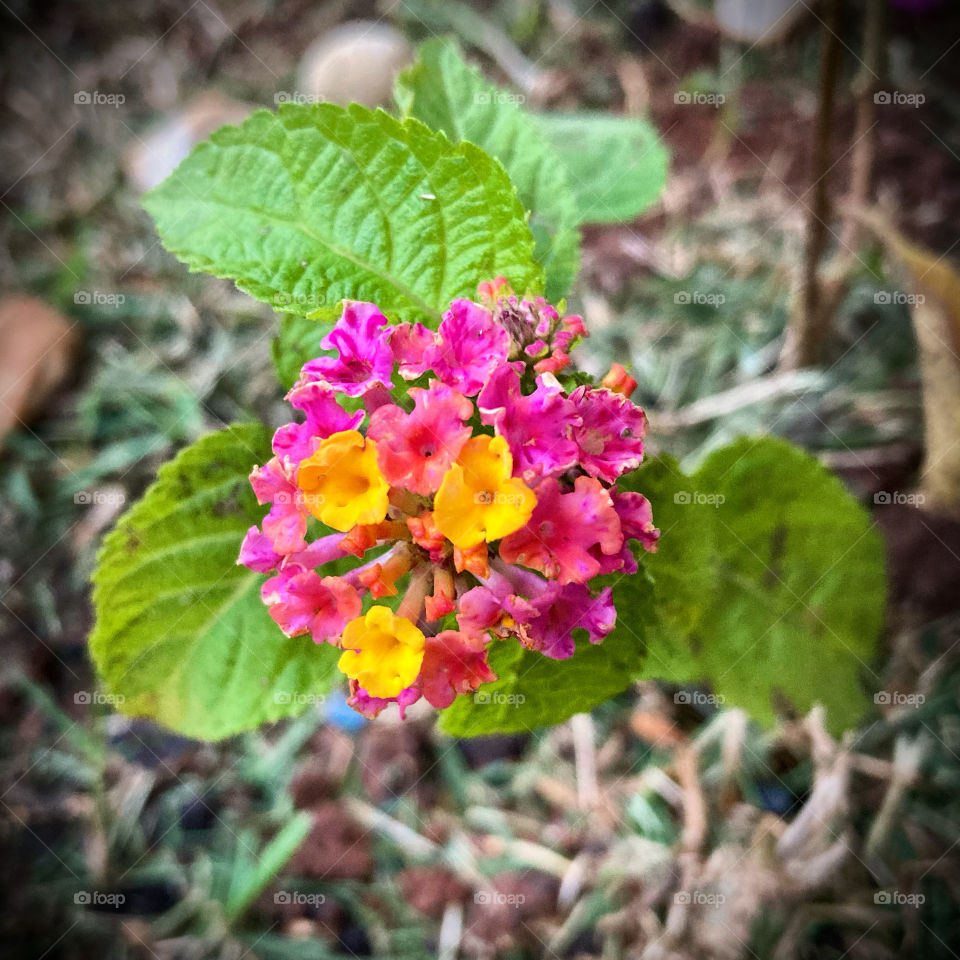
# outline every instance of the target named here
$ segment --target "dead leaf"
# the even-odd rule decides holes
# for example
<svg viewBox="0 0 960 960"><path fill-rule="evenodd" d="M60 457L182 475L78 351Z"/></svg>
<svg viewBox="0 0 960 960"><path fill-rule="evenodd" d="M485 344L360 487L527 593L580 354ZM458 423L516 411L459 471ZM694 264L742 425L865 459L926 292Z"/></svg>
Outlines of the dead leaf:
<svg viewBox="0 0 960 960"><path fill-rule="evenodd" d="M77 339L73 323L42 300L25 296L9 296L0 301L0 445L5 436L19 424L25 424L41 410L46 400L70 371L73 352Z"/></svg>

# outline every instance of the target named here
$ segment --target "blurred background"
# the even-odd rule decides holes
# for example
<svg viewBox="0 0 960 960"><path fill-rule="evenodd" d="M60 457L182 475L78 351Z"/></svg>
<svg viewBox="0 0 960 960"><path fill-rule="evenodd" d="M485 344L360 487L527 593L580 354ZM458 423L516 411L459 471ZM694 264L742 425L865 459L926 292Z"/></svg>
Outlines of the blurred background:
<svg viewBox="0 0 960 960"><path fill-rule="evenodd" d="M22 958L531 958L947 958L960 956L960 616L960 282L955 274L960 238L960 10L952 0L755 0L493 0L489 2L249 0L3 3L0 162L0 709L3 956ZM285 420L268 349L276 315L223 281L189 274L161 247L138 198L216 127L285 101L390 103L391 84L422 38L455 35L472 61L531 108L648 118L670 157L665 190L633 223L585 227L582 271L570 303L594 331L580 362L600 373L615 359L629 366L651 421L651 452L670 450L687 466L740 433L776 432L811 450L868 504L887 541L890 599L874 712L837 742L817 712L762 731L738 712L661 684L642 683L587 717L533 734L455 742L436 733L430 716L366 723L332 698L298 719L218 744L195 743L116 714L97 692L84 645L91 622L88 582L100 536L181 446L235 419ZM611 179L631 152L611 153ZM477 893L480 876L498 893Z"/></svg>

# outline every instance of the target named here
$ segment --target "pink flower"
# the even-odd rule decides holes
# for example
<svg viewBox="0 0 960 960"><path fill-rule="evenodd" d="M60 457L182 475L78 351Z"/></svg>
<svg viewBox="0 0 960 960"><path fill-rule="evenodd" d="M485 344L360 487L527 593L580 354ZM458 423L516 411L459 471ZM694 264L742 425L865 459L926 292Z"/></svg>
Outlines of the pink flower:
<svg viewBox="0 0 960 960"><path fill-rule="evenodd" d="M630 491L619 492L614 490L612 494L613 503L621 522L624 539L637 539L646 552L656 552L661 531L654 527L650 502L641 493Z"/></svg>
<svg viewBox="0 0 960 960"><path fill-rule="evenodd" d="M279 458L287 470L295 471L299 462L311 456L322 438L313 433L309 424L292 422L286 424L275 431L272 441L272 448L275 456Z"/></svg>
<svg viewBox="0 0 960 960"><path fill-rule="evenodd" d="M376 441L379 465L388 482L394 486L402 486L417 494L428 495L436 492L446 472L454 462L471 433L470 427L463 425L473 414L473 404L454 389L432 380L428 389L412 388L408 391L414 399L414 409L410 414L392 404L379 407L371 416L368 436Z"/></svg>
<svg viewBox="0 0 960 960"><path fill-rule="evenodd" d="M304 412L307 419L302 423L289 423L278 429L273 438L273 453L281 459L287 470L294 471L301 460L307 459L316 449L320 441L340 431L356 429L365 417L362 409L350 414L340 406L331 387L321 381L314 381L299 384L287 393L286 399L293 407Z"/></svg>
<svg viewBox="0 0 960 960"><path fill-rule="evenodd" d="M581 419L581 424L573 430L573 437L579 448L579 462L590 475L613 483L623 473L637 468L642 461L644 448L642 439L646 428L646 418L642 410L623 396L604 389L591 389L582 385L571 396L571 400Z"/></svg>
<svg viewBox="0 0 960 960"><path fill-rule="evenodd" d="M577 477L573 492L563 493L558 481L553 478L545 478L537 488L537 505L526 527L502 539L499 556L507 563L528 566L561 583L582 583L599 573L601 565L591 550L598 546L602 555L617 554L623 543L620 521L609 494L595 478Z"/></svg>
<svg viewBox="0 0 960 960"><path fill-rule="evenodd" d="M287 399L304 420L281 427L273 437L273 458L250 475L257 501L271 506L262 523L245 534L238 562L266 575L261 594L273 619L289 637L306 635L341 646L340 668L350 679L350 707L371 718L395 702L401 715L421 697L440 710L496 677L487 658L492 643L512 643L558 661L574 654L579 636L600 644L617 623L611 588L590 584L597 575L638 570L634 549L656 550L658 536L646 498L611 486L643 459L644 414L616 391L629 386L624 374L605 390L582 386L568 395L554 373L570 364L569 349L587 332L580 317L563 318L544 298L519 299L501 279L480 286L484 306L461 298L451 303L436 333L416 322L391 326L374 304L345 300L342 317L321 345L337 354L310 361ZM340 531L307 541L311 513ZM404 381L410 399L395 400L390 391L394 363ZM362 598L380 599L402 593L397 605L375 603L364 617ZM333 563L356 556L346 573ZM454 616L457 629L443 629Z"/></svg>
<svg viewBox="0 0 960 960"><path fill-rule="evenodd" d="M420 323L403 323L394 328L389 341L394 357L398 364L400 376L406 380L413 380L425 373L428 368L427 356L429 349L436 344L436 335Z"/></svg>
<svg viewBox="0 0 960 960"><path fill-rule="evenodd" d="M340 533L332 534L314 541L301 550L284 555L278 554L274 549L272 540L254 525L246 533L237 562L256 572L264 573L273 572L284 560L288 564L295 564L306 569L318 567L347 555L340 545L344 536Z"/></svg>
<svg viewBox="0 0 960 960"><path fill-rule="evenodd" d="M626 542L631 539L638 540L647 552L656 552L660 532L652 523L652 511L649 501L640 494L632 491L620 492L612 488L610 492L616 512L620 518L624 541L620 552L607 556L602 555L595 546L592 552L600 564L600 575L622 570L624 573L635 574L639 568L632 549Z"/></svg>
<svg viewBox="0 0 960 960"><path fill-rule="evenodd" d="M393 363L393 355L388 342L392 328L387 326L387 319L373 303L345 300L343 313L333 329L320 343L324 349L338 351L338 356L316 358L303 366L301 383L319 379L327 382L334 390L354 397L361 396L372 387L380 385L388 389L392 388L391 376Z"/></svg>
<svg viewBox="0 0 960 960"><path fill-rule="evenodd" d="M550 356L540 360L534 364L534 369L539 373L543 373L556 374L568 366L572 361L569 355L556 348Z"/></svg>
<svg viewBox="0 0 960 960"><path fill-rule="evenodd" d="M493 570L483 585L475 587L463 593L459 599L457 618L458 626L463 633L474 636L484 636L487 630L493 630L498 636L523 635L529 622L539 616L540 611L532 602L520 595L520 589L505 576ZM549 589L546 581L536 578L541 583L544 590Z"/></svg>
<svg viewBox="0 0 960 960"><path fill-rule="evenodd" d="M563 318L562 323L567 333L573 338L580 337L584 338L590 335L584 324L582 316L578 315L569 315Z"/></svg>
<svg viewBox="0 0 960 960"><path fill-rule="evenodd" d="M355 429L363 419L363 411L348 412L339 403L335 392L324 382L309 382L297 385L287 393L286 399L292 406L305 414L307 424L323 439L342 430Z"/></svg>
<svg viewBox="0 0 960 960"><path fill-rule="evenodd" d="M250 475L251 485L259 504L272 503L271 508L261 525L263 532L270 540L276 553L286 555L302 549L306 546L304 538L306 532L307 516L299 489L287 476L278 458L274 457L263 466L255 469Z"/></svg>
<svg viewBox="0 0 960 960"><path fill-rule="evenodd" d="M359 616L361 608L360 597L356 590L340 577L333 576L321 578L313 569L305 569L296 564L288 564L275 576L265 581L260 591L263 601L268 605L270 615L288 637L310 632L315 643L338 639L347 622Z"/></svg>
<svg viewBox="0 0 960 960"><path fill-rule="evenodd" d="M568 583L554 593L545 595L534 604L541 609L541 615L530 624L529 635L533 647L549 658L558 660L570 658L575 650L574 630L580 628L587 631L589 642L594 644L599 643L611 632L616 623L616 612L612 599L612 587L605 587L595 598L584 584Z"/></svg>
<svg viewBox="0 0 960 960"><path fill-rule="evenodd" d="M252 525L247 532L242 543L237 563L259 573L266 573L274 571L283 558L273 549L273 544L270 538L261 532L258 527Z"/></svg>
<svg viewBox="0 0 960 960"><path fill-rule="evenodd" d="M563 473L577 462L578 448L571 435L581 421L573 404L564 394L561 385L552 377L538 376L536 390L525 397L521 392L521 382L515 364L503 366L493 373L477 400L483 423L495 426L496 432L507 440L514 458L514 473L528 483L541 476Z"/></svg>
<svg viewBox="0 0 960 960"><path fill-rule="evenodd" d="M436 343L427 350L425 361L441 381L453 387L466 396L474 396L497 368L506 362L511 344L509 333L494 321L489 311L467 299L455 299L438 327Z"/></svg>
<svg viewBox="0 0 960 960"><path fill-rule="evenodd" d="M430 704L439 709L447 708L459 694L468 693L485 683L498 679L488 665L486 644L483 638L469 636L453 630L446 630L433 637L427 637L419 681L424 697Z"/></svg>
<svg viewBox="0 0 960 960"><path fill-rule="evenodd" d="M572 583L561 586L530 572L495 561L497 567L483 585L469 590L460 597L458 619L461 632L480 637L488 630L501 637L518 636L527 648L536 650L553 659L566 659L573 654L575 647L573 632L577 627L586 630L591 643L599 643L614 627L616 620L611 588L604 588L596 598L583 584Z"/></svg>
<svg viewBox="0 0 960 960"><path fill-rule="evenodd" d="M351 694L347 701L348 706L369 719L374 719L391 703L397 703L401 720L405 718L405 711L408 706L420 699L420 692L416 685L406 688L395 698L387 698L373 697L360 687L356 680L351 679L350 684Z"/></svg>

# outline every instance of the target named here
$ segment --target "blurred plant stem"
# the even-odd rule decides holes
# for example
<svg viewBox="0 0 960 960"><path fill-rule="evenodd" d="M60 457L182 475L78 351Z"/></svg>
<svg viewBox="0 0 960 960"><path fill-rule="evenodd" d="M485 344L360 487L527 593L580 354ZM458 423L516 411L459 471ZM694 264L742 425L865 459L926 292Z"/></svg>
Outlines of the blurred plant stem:
<svg viewBox="0 0 960 960"><path fill-rule="evenodd" d="M876 145L875 94L884 71L884 44L885 0L866 0L863 44L860 69L852 84L856 100L856 119L851 157L851 180L841 228L839 257L848 269L857 255L857 250L862 234L859 221L854 211L867 205L870 201L872 186L872 171Z"/></svg>
<svg viewBox="0 0 960 960"><path fill-rule="evenodd" d="M828 175L832 166L830 161L833 132L833 117L840 60L840 30L841 0L830 0L825 5L822 27L822 44L817 115L811 164L812 198L807 212L806 251L799 296L794 304L781 357L781 367L791 369L812 366L820 362L829 329L829 316L823 308L822 288L819 267L826 242L831 207L828 190Z"/></svg>
<svg viewBox="0 0 960 960"><path fill-rule="evenodd" d="M835 315L848 290L851 270L858 259L861 233L857 212L870 204L876 146L876 113L874 96L885 68L885 0L866 0L860 68L852 84L856 103L856 118L851 153L851 176L847 197L843 205L839 247L829 266L821 272L818 267L825 243L830 206L828 197L829 149L834 81L829 90L824 86L828 51L824 51L821 79L820 110L818 120L818 139L814 161L818 176L812 188L816 191L808 222L808 242L802 293L792 312L781 357L781 368L792 369L816 365L821 361ZM837 53L840 37L825 24L825 42L831 42ZM819 139L820 124L826 124L827 136L824 146ZM829 92L830 109L825 112L825 98ZM818 202L823 204L822 213L818 211Z"/></svg>

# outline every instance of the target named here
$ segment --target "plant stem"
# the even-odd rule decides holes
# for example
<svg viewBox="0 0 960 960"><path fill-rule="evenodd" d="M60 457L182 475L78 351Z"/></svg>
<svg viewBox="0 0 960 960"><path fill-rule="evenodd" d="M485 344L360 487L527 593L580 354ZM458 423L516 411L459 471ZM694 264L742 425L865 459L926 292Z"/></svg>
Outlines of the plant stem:
<svg viewBox="0 0 960 960"><path fill-rule="evenodd" d="M790 369L813 366L820 362L829 329L829 314L823 309L819 271L819 266L826 243L831 206L828 191L835 96L840 59L840 0L829 0L825 5L826 18L823 22L819 94L811 169L813 198L808 209L806 251L800 297L789 323L781 359L781 366Z"/></svg>

